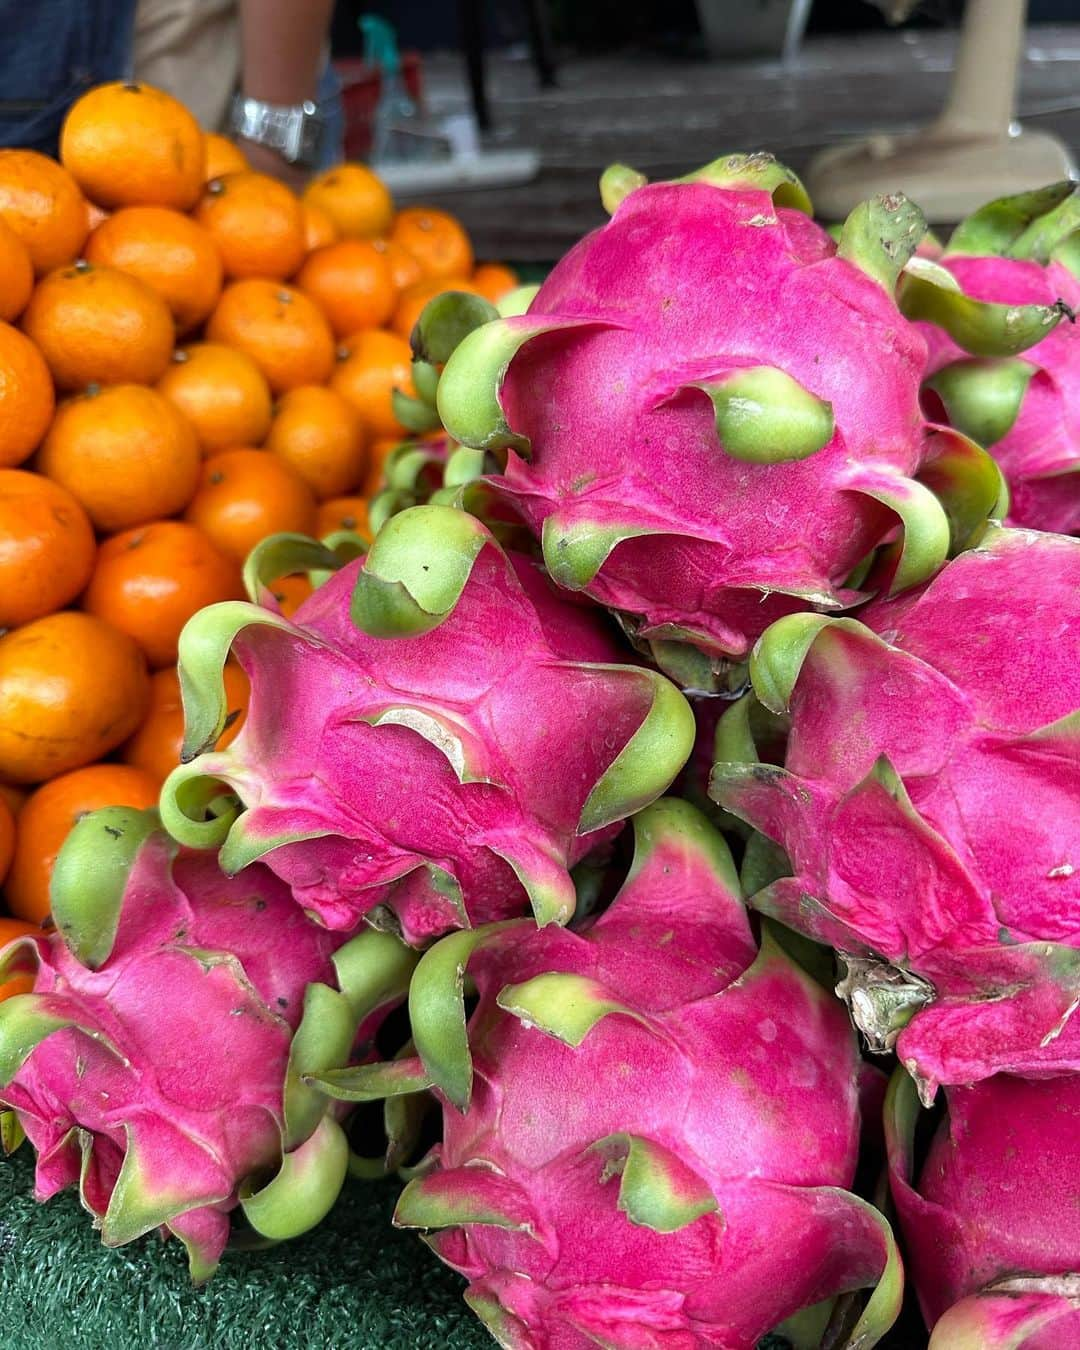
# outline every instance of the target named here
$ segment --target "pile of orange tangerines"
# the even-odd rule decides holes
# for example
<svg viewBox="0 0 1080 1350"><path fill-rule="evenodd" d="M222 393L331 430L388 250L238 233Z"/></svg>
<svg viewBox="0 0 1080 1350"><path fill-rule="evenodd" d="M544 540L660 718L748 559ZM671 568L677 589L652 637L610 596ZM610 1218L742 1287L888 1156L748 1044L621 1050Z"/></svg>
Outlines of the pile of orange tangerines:
<svg viewBox="0 0 1080 1350"><path fill-rule="evenodd" d="M251 171L237 146L202 130L177 100L146 85L110 84L91 90L72 107L62 134L59 162L30 150L0 149L0 896L0 946L23 930L49 922L48 880L61 841L80 814L106 804L150 806L180 753L182 712L175 666L179 633L188 617L206 604L241 597L240 563L259 539L282 530L322 536L343 529L365 533L368 497L379 487L383 459L406 434L393 415L392 390L412 393L408 336L427 299L446 289L472 290L495 301L518 280L501 264L475 265L469 238L452 215L419 206L396 211L386 187L362 164L344 164L315 178L300 197L270 177ZM236 714L221 744L238 731L247 695L243 672L230 666L226 683ZM273 587L285 614L311 590L299 576L281 578ZM0 985L0 999L25 990L26 976Z"/></svg>

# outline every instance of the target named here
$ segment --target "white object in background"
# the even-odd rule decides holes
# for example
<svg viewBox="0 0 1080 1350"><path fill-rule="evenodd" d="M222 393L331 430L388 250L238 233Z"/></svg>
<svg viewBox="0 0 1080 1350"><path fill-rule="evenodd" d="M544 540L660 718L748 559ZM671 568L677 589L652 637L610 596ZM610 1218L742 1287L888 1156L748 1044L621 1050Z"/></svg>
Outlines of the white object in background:
<svg viewBox="0 0 1080 1350"><path fill-rule="evenodd" d="M883 135L824 151L814 159L803 177L818 214L827 219L842 219L860 201L873 194L901 191L918 203L932 223L953 224L989 200L1076 176L1076 167L1064 145L1050 134L1020 128L1015 121L1016 90L1023 39L1026 0L967 0L950 94L941 116L926 130L902 136Z"/></svg>
<svg viewBox="0 0 1080 1350"><path fill-rule="evenodd" d="M696 0L699 21L709 54L720 59L741 59L749 57L781 58L789 63L798 47L809 15L811 0Z"/></svg>
<svg viewBox="0 0 1080 1350"><path fill-rule="evenodd" d="M404 121L398 124L394 149L409 152L401 157L372 157L372 166L393 193L404 196L496 186L510 186L531 180L540 169L539 152L529 148L489 150L482 147L475 117L469 112L449 114L435 122L416 120L413 126Z"/></svg>
<svg viewBox="0 0 1080 1350"><path fill-rule="evenodd" d="M472 154L455 154L443 159L434 159L422 162L410 161L387 161L372 165L393 194L405 196L496 186L510 186L530 181L539 172L540 154L532 148L498 150L480 150Z"/></svg>
<svg viewBox="0 0 1080 1350"><path fill-rule="evenodd" d="M479 134L477 122L472 114L467 112L448 115L442 119L439 125L441 133L449 144L451 155L471 157L480 153Z"/></svg>

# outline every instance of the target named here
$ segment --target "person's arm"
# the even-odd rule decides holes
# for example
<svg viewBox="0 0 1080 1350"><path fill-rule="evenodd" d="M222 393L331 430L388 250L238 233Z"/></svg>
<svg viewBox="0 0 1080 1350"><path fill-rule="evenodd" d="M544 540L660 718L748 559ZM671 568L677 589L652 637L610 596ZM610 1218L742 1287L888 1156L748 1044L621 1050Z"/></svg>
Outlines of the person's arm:
<svg viewBox="0 0 1080 1350"><path fill-rule="evenodd" d="M241 44L241 88L244 95L274 104L294 105L316 96L334 4L334 0L240 0ZM290 166L276 152L244 141L243 148L254 168L294 182L303 181L308 171Z"/></svg>
<svg viewBox="0 0 1080 1350"><path fill-rule="evenodd" d="M322 65L323 54L333 10L333 0L240 0L242 91L248 96L276 104L296 104L315 97Z"/></svg>

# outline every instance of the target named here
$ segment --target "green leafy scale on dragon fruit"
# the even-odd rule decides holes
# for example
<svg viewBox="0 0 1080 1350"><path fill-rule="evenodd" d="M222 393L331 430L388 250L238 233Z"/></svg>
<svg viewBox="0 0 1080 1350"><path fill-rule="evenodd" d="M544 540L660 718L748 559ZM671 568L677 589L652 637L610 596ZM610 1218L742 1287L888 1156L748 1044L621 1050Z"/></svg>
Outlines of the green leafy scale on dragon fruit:
<svg viewBox="0 0 1080 1350"><path fill-rule="evenodd" d="M444 1136L427 1169L402 1193L396 1223L443 1230L426 1238L440 1256L470 1280L466 1298L504 1346L517 1350L714 1346L750 1350L761 1336L844 1291L877 1284L851 1343L872 1346L896 1316L903 1279L883 1216L850 1192L859 1150L862 1067L844 1009L768 936L755 940L726 845L701 814L682 800L664 799L635 817L636 851L632 872L611 907L581 931L514 924L448 937L421 958L409 996L419 1061L331 1075L330 1090L358 1095L405 1072L405 1089L434 1083L444 1106ZM466 967L480 998L465 1027L460 974Z"/></svg>
<svg viewBox="0 0 1080 1350"><path fill-rule="evenodd" d="M913 1281L927 1322L932 1329L931 1350L1062 1350L1080 1344L1080 1077L1071 1074L1035 1082L1002 1074L972 1086L946 1089L946 1110L920 1167L913 1148L918 1107L912 1083L901 1071L891 1084L885 1112L891 1186Z"/></svg>
<svg viewBox="0 0 1080 1350"><path fill-rule="evenodd" d="M731 735L745 709L736 704L725 717L712 791L717 801L787 850L794 875L775 881L752 899L752 904L844 954L849 974L840 987L875 1050L894 1047L930 1102L939 1083L967 1084L1000 1072L1061 1073L1080 1065L1080 850L1080 540L1035 532L995 529L923 588L864 608L859 622L807 616L783 620L762 637L752 663L755 690L767 706L791 716L785 768L754 761L744 739Z"/></svg>
<svg viewBox="0 0 1080 1350"><path fill-rule="evenodd" d="M114 807L83 819L59 856L67 877L66 896L54 890L55 932L11 943L0 956L0 969L35 971L33 991L0 1003L0 1107L7 1111L4 1146L12 1145L12 1120L37 1152L35 1195L41 1201L74 1184L109 1246L118 1246L156 1229L183 1239L195 1280L209 1279L228 1240L231 1212L242 1202L254 1226L274 1237L291 1236L321 1219L343 1182L349 1150L334 1114L296 1075L365 1046L393 1002L401 1000L415 958L386 934L362 934L351 940L352 969L379 944L374 996L350 1001L336 971L350 934L331 932L307 920L284 883L259 864L235 880L222 875L212 854L182 851L145 815ZM129 839L134 849L116 860Z"/></svg>
<svg viewBox="0 0 1080 1350"><path fill-rule="evenodd" d="M213 606L195 619L180 654L190 732L203 705L220 709L220 664L230 646L251 681L251 699L245 726L229 748L202 754L175 774L162 795L165 822L183 843L198 844L208 827L184 815L185 792L213 780L233 790L247 810L216 822L223 866L232 873L257 856L288 883L300 905L332 928L350 928L365 914L419 946L446 931L534 910L541 922L566 921L576 904L569 868L618 831L623 818L664 791L690 752L694 719L680 693L655 673L630 663L599 611L559 594L533 561L503 551L480 522L448 507L423 506L387 521L368 557L343 568L299 607L291 623L253 605ZM418 575L438 586L461 565L459 590L447 614L424 631L374 636L356 626L351 611L354 589L369 583L395 603L406 593L398 579L381 580L381 563L408 533L404 551ZM438 528L469 533L469 557L440 553ZM193 658L206 634L218 636L212 669ZM210 736L222 725L210 715Z"/></svg>
<svg viewBox="0 0 1080 1350"><path fill-rule="evenodd" d="M948 421L951 403L960 428L984 442L1004 472L1010 491L1009 524L1065 534L1080 534L1080 331L1073 322L1061 324L1021 356L1005 359L969 357L942 329L931 323L919 323L928 344L926 405L932 415ZM1074 311L1080 308L1080 282L1061 262L997 257L950 256L941 260L968 294L980 300L1019 305L1065 303ZM997 391L1007 400L1007 411L999 411Z"/></svg>
<svg viewBox="0 0 1080 1350"><path fill-rule="evenodd" d="M902 196L870 204L856 213L841 249L807 216L735 174L710 182L710 167L691 181L640 186L620 201L609 224L587 236L555 267L524 315L494 321L467 336L451 356L438 390L439 405L450 434L466 444L505 449L505 470L491 478L542 540L546 564L557 582L613 608L633 635L686 687L711 687L701 661L670 649L692 647L719 676L725 663L742 658L772 619L804 608L845 609L862 599L856 569L902 525L909 551L896 585L923 579L945 559L950 529L937 499L914 477L934 461L966 464L980 453L955 434L930 427L920 409L919 386L926 362L925 340L897 308L892 287L925 222ZM771 162L748 176L771 174L780 200L802 193L794 178Z"/></svg>

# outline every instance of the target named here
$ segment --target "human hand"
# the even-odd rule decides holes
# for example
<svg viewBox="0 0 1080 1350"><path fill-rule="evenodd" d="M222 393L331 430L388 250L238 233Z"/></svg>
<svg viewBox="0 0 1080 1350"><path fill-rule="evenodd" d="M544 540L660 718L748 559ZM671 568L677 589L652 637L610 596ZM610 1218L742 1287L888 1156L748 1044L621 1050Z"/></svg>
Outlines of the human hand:
<svg viewBox="0 0 1080 1350"><path fill-rule="evenodd" d="M237 142L250 163L252 170L272 176L299 194L309 179L312 171L307 166L290 163L277 151L267 146L238 137Z"/></svg>

